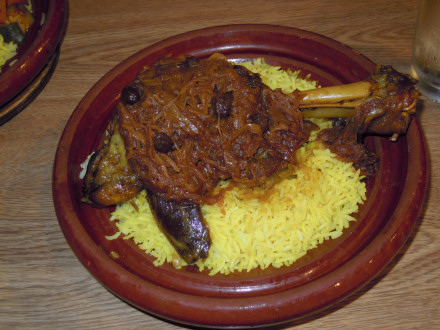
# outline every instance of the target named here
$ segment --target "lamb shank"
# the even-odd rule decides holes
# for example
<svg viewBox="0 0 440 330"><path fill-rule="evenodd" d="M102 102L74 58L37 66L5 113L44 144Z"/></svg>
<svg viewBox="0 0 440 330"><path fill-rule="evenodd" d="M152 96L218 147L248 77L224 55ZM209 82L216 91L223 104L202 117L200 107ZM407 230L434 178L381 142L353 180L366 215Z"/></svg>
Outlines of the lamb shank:
<svg viewBox="0 0 440 330"><path fill-rule="evenodd" d="M83 202L102 207L121 203L135 196L142 189L146 189L149 202L160 226L183 259L190 263L207 257L210 243L209 231L198 206L204 203L215 203L221 196L214 190L219 181L229 179L233 182L250 186L262 184L277 173L296 166L295 152L309 139L310 131L317 127L307 119L312 117L345 118L332 128L320 132L318 138L342 159L353 163L366 175L373 175L379 159L362 145L362 136L366 133L389 135L394 139L400 134L404 134L414 113L418 92L413 79L381 65L368 79L357 83L288 94L270 88L262 83L260 76L251 72L242 66L231 63L222 54L215 54L205 60L189 56L178 58L162 58L139 74L136 79L122 90L121 99L109 128L110 137L105 145L93 155L89 163L83 186Z"/></svg>

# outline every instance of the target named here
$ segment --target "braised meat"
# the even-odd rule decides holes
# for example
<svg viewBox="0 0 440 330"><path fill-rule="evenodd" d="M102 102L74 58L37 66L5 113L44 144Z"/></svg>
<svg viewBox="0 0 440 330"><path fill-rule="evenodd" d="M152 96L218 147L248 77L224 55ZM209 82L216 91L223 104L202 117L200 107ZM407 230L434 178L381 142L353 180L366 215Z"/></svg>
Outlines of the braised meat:
<svg viewBox="0 0 440 330"><path fill-rule="evenodd" d="M384 135L392 135L393 140L400 134L405 134L415 109L418 96L418 91L415 86L416 82L412 77L400 74L389 66L379 66L372 75L362 82L331 88L345 91L353 88L351 93L356 94L357 99L347 97L339 106L353 107L354 109L344 120L338 119L339 126L335 124L333 128L324 130L319 133L318 138L333 152L342 160L353 163L355 167L360 169L362 174L368 177L372 175L378 170L379 158L365 147L362 141L364 134L369 133ZM314 100L318 99L315 94Z"/></svg>
<svg viewBox="0 0 440 330"><path fill-rule="evenodd" d="M205 60L189 57L174 59L168 58L159 60L156 64L138 75L137 79L122 92L122 100L117 109L121 135L124 139L128 162L145 187L154 191L165 198L176 201L190 200L196 203L208 203L213 200L212 192L218 181L228 179L247 184L260 184L275 172L295 163L295 152L310 136L304 123L297 98L284 94L280 90L273 91L261 82L260 77L241 66L235 66L226 60L224 56L217 54Z"/></svg>

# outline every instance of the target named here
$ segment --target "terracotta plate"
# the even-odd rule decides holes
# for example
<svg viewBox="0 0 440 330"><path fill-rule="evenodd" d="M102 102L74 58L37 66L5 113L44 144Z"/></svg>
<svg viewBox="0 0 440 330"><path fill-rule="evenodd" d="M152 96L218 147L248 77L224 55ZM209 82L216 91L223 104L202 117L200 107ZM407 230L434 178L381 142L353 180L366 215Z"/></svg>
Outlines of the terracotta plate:
<svg viewBox="0 0 440 330"><path fill-rule="evenodd" d="M41 91L49 80L56 66L58 59L60 46L66 30L68 17L68 4L67 0L32 0L33 15L35 19L33 24L27 33L24 42L17 50L17 55L5 63L0 74L0 124L5 123L25 108Z"/></svg>
<svg viewBox="0 0 440 330"><path fill-rule="evenodd" d="M105 287L134 306L161 317L183 323L204 326L256 326L285 322L330 305L354 292L374 277L395 255L404 243L415 223L423 202L427 183L427 155L419 120L412 120L407 136L400 137L396 143L390 143L387 138L373 137L367 139L367 145L381 157L380 171L367 182L368 199L357 214L358 221L349 227L340 238L329 241L307 254L291 267L251 271L227 276L221 275L209 276L191 268L176 270L170 265L155 267L150 256L145 254L129 240L106 241L105 236L115 233L115 224L109 222L110 209L95 209L81 203L80 165L91 152L96 150L117 103L121 89L132 80L144 65L151 65L159 56L191 54L202 58L219 51L237 62L263 56L269 64L295 69L299 68L325 85L353 82L365 78L376 65L359 53L344 45L320 35L297 29L266 25L232 25L199 30L176 36L148 47L122 62L102 78L87 94L73 113L60 140L56 155L53 176L53 197L59 222L66 239L81 262ZM110 255L110 251L117 251L119 258L115 260Z"/></svg>

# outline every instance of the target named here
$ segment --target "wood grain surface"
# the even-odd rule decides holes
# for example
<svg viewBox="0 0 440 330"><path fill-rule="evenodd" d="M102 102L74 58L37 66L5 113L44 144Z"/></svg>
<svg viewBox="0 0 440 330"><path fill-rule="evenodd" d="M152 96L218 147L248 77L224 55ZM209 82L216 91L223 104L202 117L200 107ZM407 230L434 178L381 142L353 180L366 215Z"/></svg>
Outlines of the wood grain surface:
<svg viewBox="0 0 440 330"><path fill-rule="evenodd" d="M135 329L177 329L182 326L156 318L134 308L113 295L98 283L79 262L67 244L60 229L54 212L51 187L53 161L58 141L66 123L79 101L97 81L117 64L135 52L155 42L179 33L210 26L241 23L267 23L301 28L325 35L348 45L365 55L375 62L392 65L398 70L409 74L417 5L415 0L384 0L355 1L349 0L245 1L161 1L71 0L69 22L58 65L52 78L41 94L24 111L0 128L0 328ZM440 106L422 99L419 115L429 148L431 167L429 190L422 212L413 234L401 252L379 276L363 289L331 308L284 326L301 329L332 328L355 329L427 329L440 328L439 298L440 294L440 178L438 168L440 164Z"/></svg>

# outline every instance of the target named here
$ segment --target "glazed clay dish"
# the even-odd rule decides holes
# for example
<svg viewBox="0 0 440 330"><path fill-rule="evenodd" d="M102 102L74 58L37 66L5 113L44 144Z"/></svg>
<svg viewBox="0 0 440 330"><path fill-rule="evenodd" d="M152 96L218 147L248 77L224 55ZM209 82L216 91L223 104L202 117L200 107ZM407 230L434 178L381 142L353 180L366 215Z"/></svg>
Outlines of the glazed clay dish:
<svg viewBox="0 0 440 330"><path fill-rule="evenodd" d="M170 320L186 324L215 327L260 326L287 322L328 306L346 297L364 285L379 273L393 258L405 242L416 222L424 200L427 182L427 155L421 127L417 118L413 120L406 135L393 142L383 137L367 137L366 145L378 154L381 160L379 172L367 181L367 199L356 215L357 220L339 238L327 241L300 259L291 266L231 274L210 276L190 266L179 270L168 264L157 267L153 265L153 258L142 251L130 240L107 240L104 236L113 234L116 230L115 224L109 221L111 209L95 209L81 202L80 165L90 153L98 149L123 87L127 85L145 65L151 65L160 57L168 55L175 56L187 54L205 58L215 52L224 53L231 61L240 62L263 56L267 63L308 73L323 86L360 81L375 69L375 63L347 46L320 35L298 29L267 25L233 25L209 28L181 34L145 48L122 62L102 78L86 95L72 114L61 137L56 155L53 176L53 198L60 226L69 244L81 262L100 283L120 298L148 313ZM111 251L118 251L119 259L111 258Z"/></svg>

